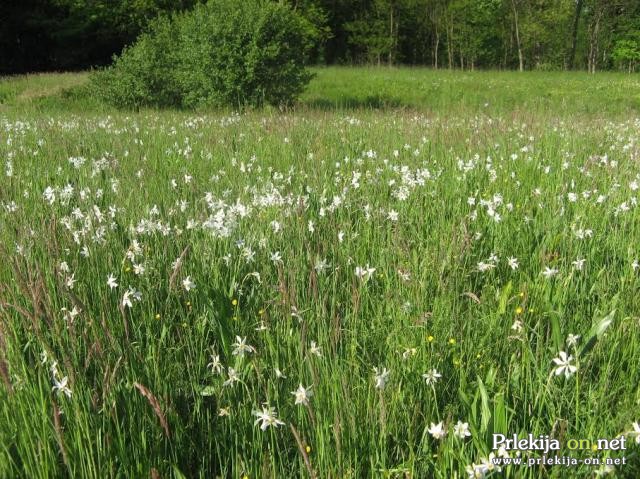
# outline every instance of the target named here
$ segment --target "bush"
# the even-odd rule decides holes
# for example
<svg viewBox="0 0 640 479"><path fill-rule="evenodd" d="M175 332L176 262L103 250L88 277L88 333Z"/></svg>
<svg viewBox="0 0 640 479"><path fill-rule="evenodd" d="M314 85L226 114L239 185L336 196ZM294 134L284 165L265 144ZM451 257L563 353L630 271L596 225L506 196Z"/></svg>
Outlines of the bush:
<svg viewBox="0 0 640 479"><path fill-rule="evenodd" d="M101 99L114 106L137 109L144 106L159 107L174 106L188 108L229 106L233 107L270 105L281 106L291 104L307 85L312 76L304 67L307 54L313 47L314 35L309 23L287 6L279 3L256 0L212 0L205 5L199 5L189 12L159 19L153 22L148 32L140 36L134 45L125 49L110 67L93 74L92 81L96 92Z"/></svg>

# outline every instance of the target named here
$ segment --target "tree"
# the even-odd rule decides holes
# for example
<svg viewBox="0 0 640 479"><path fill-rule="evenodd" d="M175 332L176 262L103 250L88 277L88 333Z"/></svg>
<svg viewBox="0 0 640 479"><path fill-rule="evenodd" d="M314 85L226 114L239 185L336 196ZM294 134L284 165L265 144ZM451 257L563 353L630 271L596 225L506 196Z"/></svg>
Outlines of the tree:
<svg viewBox="0 0 640 479"><path fill-rule="evenodd" d="M613 58L619 65L626 64L628 67L628 72L630 73L635 70L636 64L640 63L640 40L628 39L623 39L616 42L613 52Z"/></svg>
<svg viewBox="0 0 640 479"><path fill-rule="evenodd" d="M199 0L23 0L0 2L0 72L17 72L47 69L74 69L107 64L114 53L119 53L126 44L131 43L150 21L160 14L182 11L191 7Z"/></svg>
<svg viewBox="0 0 640 479"><path fill-rule="evenodd" d="M574 67L577 44L579 24L580 24L580 19L584 3L584 0L575 0L575 5L574 16L571 33L571 47L568 55L567 64L567 69L572 70Z"/></svg>
<svg viewBox="0 0 640 479"><path fill-rule="evenodd" d="M333 35L330 27L328 23L329 19L328 14L324 7L314 0L289 0L288 2L294 11L296 12L305 20L304 27L306 31L305 35L313 40L313 49L310 53L310 60L314 63L324 63L326 60L324 48L327 42Z"/></svg>
<svg viewBox="0 0 640 479"><path fill-rule="evenodd" d="M439 64L439 49L441 40L441 36L444 13L447 8L448 0L426 0L426 14L429 21L429 25L432 29L433 33L433 67L438 70Z"/></svg>
<svg viewBox="0 0 640 479"><path fill-rule="evenodd" d="M622 60L634 40L633 32L639 30L640 0L260 0L266 3L287 4L302 17L301 28L315 40L309 55L311 62L330 64L360 62L379 64L422 64L440 68L448 63L449 68L577 69L595 70L629 67L629 62ZM133 43L140 33L148 30L150 22L159 16L186 11L208 0L23 0L0 2L0 73L51 69L79 69L108 64L113 54L119 54L125 46ZM236 0L241 6L245 0Z"/></svg>
<svg viewBox="0 0 640 479"><path fill-rule="evenodd" d="M394 64L397 58L400 0L373 0L370 9L365 12L352 21L345 24L345 30L350 33L349 42L359 50L361 58L369 62L374 62L380 66L384 58L389 65Z"/></svg>
<svg viewBox="0 0 640 479"><path fill-rule="evenodd" d="M92 80L98 94L106 101L118 107L137 109L146 106L160 107L175 106L186 108L260 106L264 104L279 106L290 105L312 77L304 66L314 42L307 21L285 4L255 0L245 0L241 3L231 0L212 0L186 13L160 18L154 21L149 31L141 35L134 45L124 50L111 67L94 75Z"/></svg>
<svg viewBox="0 0 640 479"><path fill-rule="evenodd" d="M519 19L520 12L522 0L509 0L510 2L513 15L514 28L518 55L518 59L519 71L524 71L524 59L522 49L522 44L520 36Z"/></svg>

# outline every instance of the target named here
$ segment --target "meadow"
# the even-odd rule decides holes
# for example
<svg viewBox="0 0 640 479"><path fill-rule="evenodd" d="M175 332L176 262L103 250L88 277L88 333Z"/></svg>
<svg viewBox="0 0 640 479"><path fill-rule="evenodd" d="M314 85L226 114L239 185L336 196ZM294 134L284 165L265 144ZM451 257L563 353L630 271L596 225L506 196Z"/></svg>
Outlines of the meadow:
<svg viewBox="0 0 640 479"><path fill-rule="evenodd" d="M455 72L409 69L321 68L294 110L115 112L93 100L84 73L38 75L0 79L0 477L323 478L640 477L640 213L640 77L624 74ZM557 455L599 459L600 465L550 466L497 465L495 459L542 457L541 451L492 450L492 434L530 434L559 440ZM626 450L569 450L570 439L626 438ZM625 457L625 465L607 466L605 460Z"/></svg>

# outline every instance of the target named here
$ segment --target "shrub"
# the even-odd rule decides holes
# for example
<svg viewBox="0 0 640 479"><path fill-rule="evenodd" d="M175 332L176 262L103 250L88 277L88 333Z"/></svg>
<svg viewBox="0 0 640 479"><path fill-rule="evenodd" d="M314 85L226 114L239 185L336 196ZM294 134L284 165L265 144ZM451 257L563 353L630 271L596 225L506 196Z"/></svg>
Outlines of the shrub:
<svg viewBox="0 0 640 479"><path fill-rule="evenodd" d="M103 100L118 107L137 109L144 106L166 107L173 106L189 108L229 106L233 107L271 105L281 106L291 104L309 82L311 76L304 66L307 54L313 46L313 34L308 22L284 4L255 0L212 0L204 5L197 5L193 11L155 20L147 33L141 35L133 46L126 48L110 67L93 75L93 84L97 93Z"/></svg>

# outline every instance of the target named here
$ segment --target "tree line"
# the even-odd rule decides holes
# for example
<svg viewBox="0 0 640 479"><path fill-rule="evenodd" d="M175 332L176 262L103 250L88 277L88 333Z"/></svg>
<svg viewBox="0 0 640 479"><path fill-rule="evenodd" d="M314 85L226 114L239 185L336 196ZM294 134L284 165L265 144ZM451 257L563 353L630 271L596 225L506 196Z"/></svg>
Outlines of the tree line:
<svg viewBox="0 0 640 479"><path fill-rule="evenodd" d="M640 0L278 0L292 6L316 28L318 41L309 60L317 64L427 65L433 68L464 69L568 70L579 69L590 71L609 70L635 71L640 65ZM32 71L82 69L111 63L111 57L133 42L155 17L189 9L202 0L23 0L0 4L0 74Z"/></svg>

